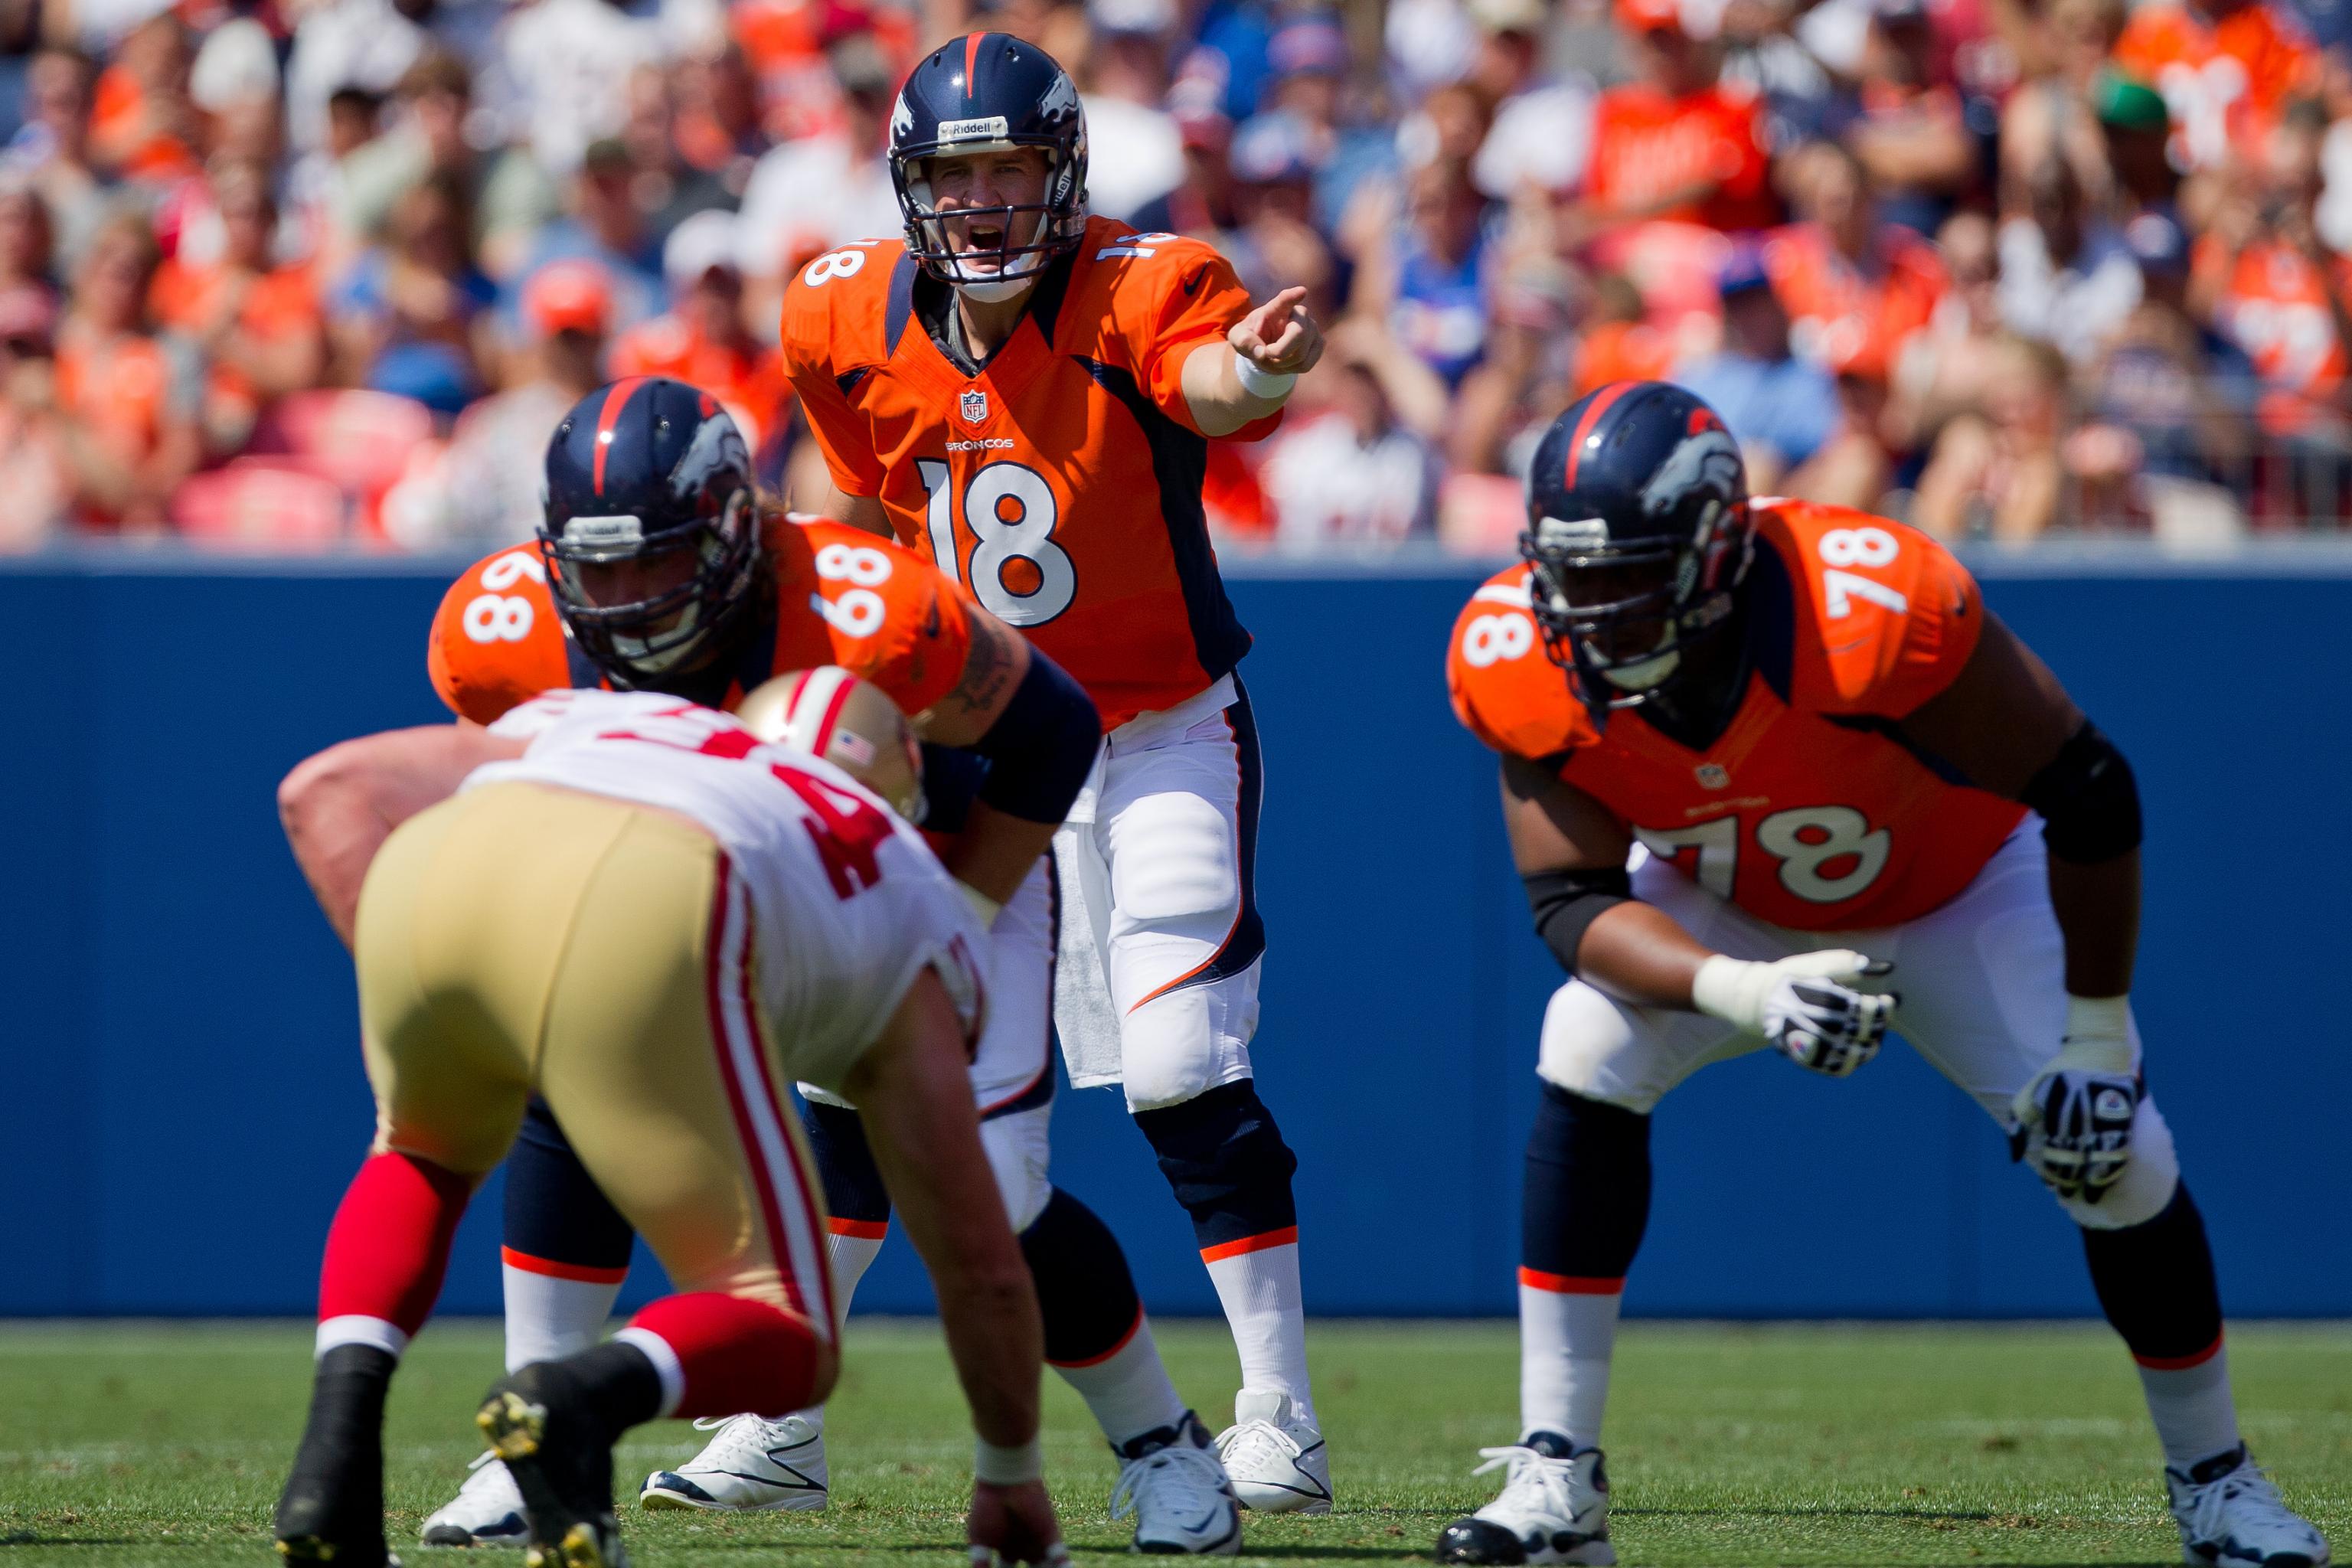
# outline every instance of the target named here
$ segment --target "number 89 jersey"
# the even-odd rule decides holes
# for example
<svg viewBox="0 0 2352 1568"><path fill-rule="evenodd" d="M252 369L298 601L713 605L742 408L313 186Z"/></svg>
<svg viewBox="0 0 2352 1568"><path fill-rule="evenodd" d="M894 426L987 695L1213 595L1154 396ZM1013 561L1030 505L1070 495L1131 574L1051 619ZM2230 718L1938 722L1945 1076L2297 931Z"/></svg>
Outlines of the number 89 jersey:
<svg viewBox="0 0 2352 1568"><path fill-rule="evenodd" d="M1091 218L1077 251L1047 268L1021 322L977 374L967 374L939 345L925 320L940 318L946 286L921 277L899 240L861 242L815 258L791 281L782 308L782 355L836 486L845 493L880 500L897 533L1066 669L1094 698L1106 730L1197 694L1234 668L1250 644L1224 594L1207 534L1201 493L1207 449L1181 387L1181 364L1200 346L1218 342L1250 305L1230 265L1202 242ZM1278 415L1245 426L1232 438L1255 440L1274 429Z"/></svg>
<svg viewBox="0 0 2352 1568"><path fill-rule="evenodd" d="M2022 806L1958 783L1900 741L1895 724L1949 684L1974 651L1983 615L1976 583L1950 554L1922 532L1860 512L1798 501L1754 500L1755 559L1740 589L1750 646L1748 687L1731 722L1706 750L1691 751L1628 711L1598 730L1543 648L1528 606L1528 566L1515 565L1480 586L1456 623L1448 658L1448 685L1461 722L1498 752L1556 762L1560 778L1597 800L1646 847L1709 890L1769 923L1800 931L1850 931L1891 926L1927 914L1964 889L2022 819Z"/></svg>

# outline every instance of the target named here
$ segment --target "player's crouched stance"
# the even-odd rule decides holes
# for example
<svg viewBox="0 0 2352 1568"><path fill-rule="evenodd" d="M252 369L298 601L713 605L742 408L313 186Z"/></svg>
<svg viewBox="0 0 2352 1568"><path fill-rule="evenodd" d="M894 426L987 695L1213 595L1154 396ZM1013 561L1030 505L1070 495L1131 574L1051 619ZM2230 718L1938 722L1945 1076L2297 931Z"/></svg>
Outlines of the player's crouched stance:
<svg viewBox="0 0 2352 1568"><path fill-rule="evenodd" d="M2164 1121L2147 1092L2128 997L2138 918L2140 811L2129 767L2037 658L1982 607L1967 572L1927 536L1863 512L1746 496L1738 448L1704 403L1658 383L1604 386L1560 416L1534 457L1524 563L1479 587L1455 627L1448 677L1461 721L1500 753L1506 827L1542 935L1572 977L1549 1004L1539 1049L1543 1098L1528 1151L1523 1213L1521 1436L1482 1456L1507 1474L1500 1497L1440 1536L1443 1562L1613 1563L1600 1434L1622 1286L1648 1218L1650 1112L1696 1068L1769 1044L1805 1068L1843 1077L1873 1057L1896 1008L1906 1039L1996 1119L2079 1226L2098 1299L2136 1359L2167 1461L2166 1483L2189 1563L2308 1568L2329 1562L2327 1544L2254 1468L2237 1432L2211 1254ZM1892 967L1901 999L1879 989Z"/></svg>
<svg viewBox="0 0 2352 1568"><path fill-rule="evenodd" d="M486 730L441 727L374 735L313 760L342 784L283 791L296 855L357 962L365 1060L379 1110L375 1146L343 1197L325 1246L313 1405L274 1529L284 1557L348 1568L383 1563L381 1428L384 1394L401 1352L428 1316L470 1190L508 1152L531 1094L542 1094L600 1186L646 1237L677 1287L608 1343L514 1370L491 1387L477 1418L522 1493L533 1568L616 1568L625 1562L612 1510L612 1444L628 1426L656 1418L797 1407L823 1399L835 1379L837 1313L824 1256L824 1217L782 1086L796 1076L856 1096L881 1174L937 1284L944 1330L980 1435L970 1533L976 1559L1066 1562L1039 1472L1037 1431L1042 1331L1035 1297L981 1144L965 1067L985 1002L978 919L918 834L839 768L767 744L735 717L657 694L559 690L528 702ZM875 738L877 763L920 770L902 721L878 693L869 705L896 732Z"/></svg>

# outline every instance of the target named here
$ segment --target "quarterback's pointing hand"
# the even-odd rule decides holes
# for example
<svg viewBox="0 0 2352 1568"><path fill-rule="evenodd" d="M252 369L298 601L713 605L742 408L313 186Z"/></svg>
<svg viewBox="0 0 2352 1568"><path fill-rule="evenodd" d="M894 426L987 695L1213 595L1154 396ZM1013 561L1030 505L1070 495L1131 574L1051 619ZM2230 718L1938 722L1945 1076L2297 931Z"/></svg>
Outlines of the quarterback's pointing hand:
<svg viewBox="0 0 2352 1568"><path fill-rule="evenodd" d="M1800 953L1773 963L1745 962L1719 954L1706 959L1694 981L1693 1000L1696 1009L1761 1037L1799 1065L1831 1077L1845 1077L1876 1055L1898 997L1857 990L1853 983L1890 973L1893 965L1845 949Z"/></svg>
<svg viewBox="0 0 2352 1568"><path fill-rule="evenodd" d="M1304 287L1291 287L1253 310L1229 330L1227 341L1243 360L1266 374L1296 374L1310 368L1320 359L1324 347L1323 332L1302 303L1307 292Z"/></svg>

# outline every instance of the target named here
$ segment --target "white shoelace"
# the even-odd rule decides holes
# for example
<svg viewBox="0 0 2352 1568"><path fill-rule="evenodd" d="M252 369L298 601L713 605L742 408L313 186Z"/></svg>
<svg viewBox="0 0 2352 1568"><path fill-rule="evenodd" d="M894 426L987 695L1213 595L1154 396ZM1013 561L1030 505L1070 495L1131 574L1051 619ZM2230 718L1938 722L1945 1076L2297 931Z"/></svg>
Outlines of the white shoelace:
<svg viewBox="0 0 2352 1568"><path fill-rule="evenodd" d="M1157 1485L1174 1494L1167 1500L1171 1507L1187 1519L1196 1518L1214 1508L1223 1498L1225 1476L1214 1455L1180 1441L1125 1464L1110 1500L1109 1518L1115 1522L1137 1511L1139 1494L1149 1485Z"/></svg>
<svg viewBox="0 0 2352 1568"><path fill-rule="evenodd" d="M2225 1516L2233 1502L2250 1508L2262 1526L2284 1530L2308 1529L2307 1523L2289 1509L2265 1473L2250 1462L2193 1490L2188 1522L2194 1540L2209 1542L2227 1533Z"/></svg>
<svg viewBox="0 0 2352 1568"><path fill-rule="evenodd" d="M513 1483L502 1468L495 1470L489 1468L499 1458L494 1450L485 1450L468 1463L468 1479L461 1486L459 1498L502 1487L511 1489Z"/></svg>
<svg viewBox="0 0 2352 1568"><path fill-rule="evenodd" d="M697 1418L692 1424L697 1430L719 1432L697 1460L720 1468L755 1458L774 1464L768 1449L782 1443L799 1444L814 1434L794 1431L806 1425L791 1417L774 1424L751 1414L732 1416Z"/></svg>
<svg viewBox="0 0 2352 1568"><path fill-rule="evenodd" d="M1253 1474L1271 1458L1295 1465L1303 1452L1301 1445L1286 1432L1271 1421L1259 1419L1227 1429L1217 1440L1217 1451L1229 1468L1239 1468Z"/></svg>
<svg viewBox="0 0 2352 1568"><path fill-rule="evenodd" d="M1507 1508L1525 1512L1538 1512L1565 1520L1575 1519L1572 1460L1552 1458L1523 1445L1480 1448L1481 1464L1471 1474L1481 1476L1500 1468L1507 1468L1505 1487L1490 1508Z"/></svg>

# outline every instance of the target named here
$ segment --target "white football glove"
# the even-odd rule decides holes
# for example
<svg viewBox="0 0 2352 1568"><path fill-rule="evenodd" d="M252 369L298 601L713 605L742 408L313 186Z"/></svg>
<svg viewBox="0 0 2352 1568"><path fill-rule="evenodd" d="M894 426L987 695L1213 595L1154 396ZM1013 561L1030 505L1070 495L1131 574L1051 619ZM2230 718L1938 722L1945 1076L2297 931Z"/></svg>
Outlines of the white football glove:
<svg viewBox="0 0 2352 1568"><path fill-rule="evenodd" d="M2128 999L2069 997L2066 1029L2060 1050L2013 1099L2011 1110L2018 1125L2011 1135L2012 1158L2030 1163L2056 1196L2096 1204L2123 1175L2129 1163L2132 1127L2142 1091L2133 1064L2128 1035Z"/></svg>
<svg viewBox="0 0 2352 1568"><path fill-rule="evenodd" d="M1761 1037L1797 1064L1832 1078L1846 1077L1877 1054L1898 995L1864 993L1852 983L1891 973L1893 965L1848 950L1822 950L1769 963L1742 961L1717 953L1704 962L1693 982L1693 1001L1697 1010Z"/></svg>

